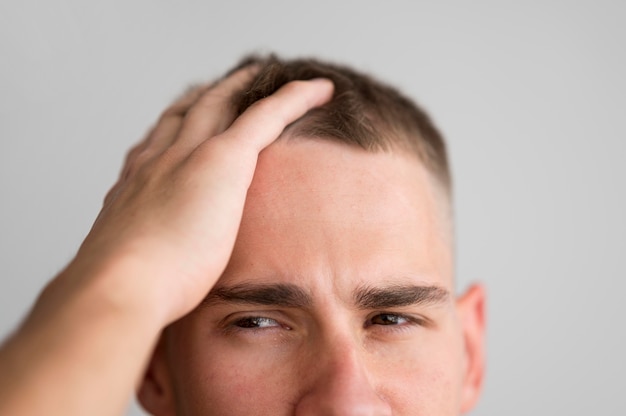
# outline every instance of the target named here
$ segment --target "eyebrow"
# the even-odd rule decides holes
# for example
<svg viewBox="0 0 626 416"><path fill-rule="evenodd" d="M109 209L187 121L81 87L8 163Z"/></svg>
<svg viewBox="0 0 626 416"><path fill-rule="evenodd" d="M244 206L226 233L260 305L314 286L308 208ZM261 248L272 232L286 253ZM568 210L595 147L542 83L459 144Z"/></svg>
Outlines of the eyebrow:
<svg viewBox="0 0 626 416"><path fill-rule="evenodd" d="M450 297L448 290L437 286L403 285L393 285L384 287L376 287L366 286L360 287L355 291L354 298L355 304L362 309L375 309L406 306L433 305L445 303Z"/></svg>
<svg viewBox="0 0 626 416"><path fill-rule="evenodd" d="M233 286L219 287L212 290L204 300L202 304L207 306L221 301L224 302L257 305L269 305L281 307L302 308L308 307L312 304L312 300L311 296L299 287L292 284L253 284L247 283Z"/></svg>
<svg viewBox="0 0 626 416"><path fill-rule="evenodd" d="M237 285L214 288L203 301L201 305L208 306L216 303L225 302L230 303L297 308L306 308L311 306L313 302L311 295L298 286L291 284L258 284L245 283ZM450 298L450 293L445 289L438 286L404 285L392 285L381 287L363 286L356 289L353 296L355 305L361 309L374 309L418 305L432 305L444 303Z"/></svg>

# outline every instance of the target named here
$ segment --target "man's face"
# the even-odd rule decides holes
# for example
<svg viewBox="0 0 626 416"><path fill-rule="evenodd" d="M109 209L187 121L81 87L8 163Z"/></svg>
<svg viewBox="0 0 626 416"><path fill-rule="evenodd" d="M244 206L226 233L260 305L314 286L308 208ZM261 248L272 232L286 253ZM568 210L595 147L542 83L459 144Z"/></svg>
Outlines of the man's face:
<svg viewBox="0 0 626 416"><path fill-rule="evenodd" d="M154 360L156 379L162 378L162 402L169 402L154 413L186 415L290 415L295 414L352 415L456 415L472 406L479 390L482 367L480 336L482 329L482 290L476 289L461 300L454 299L452 251L445 205L430 176L414 156L400 153L372 153L329 141L296 138L277 142L262 152L246 204L240 230L230 264L205 302L191 314L171 326Z"/></svg>

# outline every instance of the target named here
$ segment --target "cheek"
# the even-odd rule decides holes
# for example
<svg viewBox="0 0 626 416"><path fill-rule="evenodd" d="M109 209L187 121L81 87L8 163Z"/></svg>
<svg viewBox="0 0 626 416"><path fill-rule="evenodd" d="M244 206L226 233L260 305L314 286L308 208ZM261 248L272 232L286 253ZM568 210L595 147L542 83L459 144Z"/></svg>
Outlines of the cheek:
<svg viewBox="0 0 626 416"><path fill-rule="evenodd" d="M459 414L463 371L462 349L458 337L452 334L433 334L417 343L409 343L395 354L399 358L393 360L388 357L377 360L375 373L380 392L391 403L398 414L430 414L443 416Z"/></svg>
<svg viewBox="0 0 626 416"><path fill-rule="evenodd" d="M271 348L262 348L251 343L239 343L223 337L213 337L206 332L191 328L180 332L170 357L170 364L175 375L174 380L177 399L180 408L186 408L187 412L182 414L199 415L225 414L234 415L273 414L285 414L290 405L289 396L289 388L295 384L294 376L289 373L289 352L279 345Z"/></svg>

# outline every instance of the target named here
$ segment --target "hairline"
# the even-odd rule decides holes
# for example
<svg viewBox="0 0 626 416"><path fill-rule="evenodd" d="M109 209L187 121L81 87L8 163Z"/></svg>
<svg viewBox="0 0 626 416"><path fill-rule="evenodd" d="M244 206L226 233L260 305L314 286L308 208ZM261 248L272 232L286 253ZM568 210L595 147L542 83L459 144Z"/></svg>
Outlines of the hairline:
<svg viewBox="0 0 626 416"><path fill-rule="evenodd" d="M354 143L348 142L336 136L324 135L310 135L306 134L306 130L298 128L299 121L289 125L276 140L278 142L294 140L319 140L336 143L347 147L353 149L361 150L371 154L375 154L390 153L405 156L413 160L421 166L426 173L426 177L436 205L437 217L439 221L439 228L441 229L446 242L449 246L454 258L455 248L455 229L453 197L451 183L445 181L425 163L422 156L414 149L408 146L402 146L400 141L389 141L390 145L384 148L364 148Z"/></svg>

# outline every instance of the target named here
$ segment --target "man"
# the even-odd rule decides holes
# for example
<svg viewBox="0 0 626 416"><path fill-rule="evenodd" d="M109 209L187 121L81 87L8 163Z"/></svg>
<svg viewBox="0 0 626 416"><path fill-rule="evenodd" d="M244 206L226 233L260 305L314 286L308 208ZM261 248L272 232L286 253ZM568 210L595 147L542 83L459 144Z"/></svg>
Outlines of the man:
<svg viewBox="0 0 626 416"><path fill-rule="evenodd" d="M135 384L142 405L153 415L455 415L469 410L477 400L483 379L483 291L478 285L454 299L450 180L443 141L425 114L395 91L349 69L310 61L283 61L273 58L248 60L219 83L192 91L167 110L147 138L130 152L120 179L105 199L103 209L73 262L44 290L29 318L0 351L0 415L121 415Z"/></svg>

